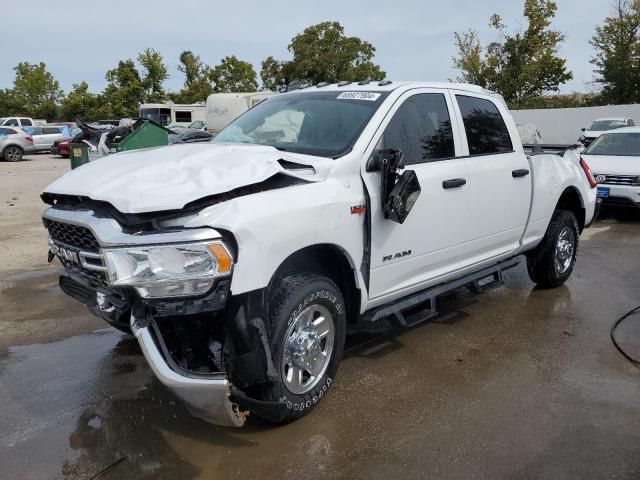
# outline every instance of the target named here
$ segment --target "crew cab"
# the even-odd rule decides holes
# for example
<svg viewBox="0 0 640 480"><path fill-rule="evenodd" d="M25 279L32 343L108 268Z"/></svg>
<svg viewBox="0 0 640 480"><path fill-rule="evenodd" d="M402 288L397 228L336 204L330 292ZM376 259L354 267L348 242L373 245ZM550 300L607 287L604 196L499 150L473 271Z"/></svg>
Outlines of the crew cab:
<svg viewBox="0 0 640 480"><path fill-rule="evenodd" d="M207 144L185 144L120 153L76 168L46 187L41 198L50 205L42 217L49 234L49 260L58 257L64 266L60 287L116 328L134 334L153 372L196 415L217 425L242 426L249 411L274 422L290 422L305 414L324 397L334 380L343 351L347 326L390 317L408 326L436 315L439 294L467 284L480 292L500 283L503 271L526 259L530 276L539 287L550 288L563 284L572 273L580 234L593 218L597 186L587 165L573 149L559 155L524 152L515 123L501 97L479 87L464 84L384 82L323 83L272 96L241 115Z"/></svg>

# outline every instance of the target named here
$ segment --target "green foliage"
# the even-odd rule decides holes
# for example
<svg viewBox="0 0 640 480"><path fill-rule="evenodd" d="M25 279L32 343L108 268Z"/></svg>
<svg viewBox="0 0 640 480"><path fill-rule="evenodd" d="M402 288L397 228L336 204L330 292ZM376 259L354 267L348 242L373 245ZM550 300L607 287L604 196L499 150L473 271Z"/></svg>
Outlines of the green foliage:
<svg viewBox="0 0 640 480"><path fill-rule="evenodd" d="M181 72L185 74L185 83L183 89L179 92L168 95L172 101L176 103L193 103L205 101L208 96L213 92L213 87L209 79L210 68L203 64L199 56L190 51L183 51L179 57L180 63L177 68Z"/></svg>
<svg viewBox="0 0 640 480"><path fill-rule="evenodd" d="M300 34L294 36L287 49L293 54L293 59L289 61L279 61L270 56L262 62L262 69L260 75L265 88L275 90L293 80L298 80L314 84L325 81L334 83L343 80L356 81L368 79L373 80L383 80L386 73L372 61L376 50L371 43L364 41L357 37L347 37L344 33L344 29L340 23L327 21L308 27Z"/></svg>
<svg viewBox="0 0 640 480"><path fill-rule="evenodd" d="M235 56L227 56L221 60L221 63L210 70L209 75L210 80L214 83L214 91L218 93L237 92L253 92L257 90L258 86L256 78L256 73L251 63L240 60Z"/></svg>
<svg viewBox="0 0 640 480"><path fill-rule="evenodd" d="M73 88L61 102L61 108L62 118L69 120L75 120L78 116L83 120L97 120L95 116L98 98L95 94L89 92L87 83L84 81L78 84L74 84Z"/></svg>
<svg viewBox="0 0 640 480"><path fill-rule="evenodd" d="M57 115L56 106L63 95L58 83L50 72L48 72L44 63L34 64L27 62L21 62L14 69L16 73L13 88L10 93L5 90L5 101L12 108L12 112L19 112L37 118L55 119Z"/></svg>
<svg viewBox="0 0 640 480"><path fill-rule="evenodd" d="M461 74L458 80L477 84L500 93L511 105L520 106L527 100L551 91L558 91L558 87L574 77L566 67L566 61L557 55L558 46L565 39L561 33L550 28L551 20L555 15L557 7L552 0L525 0L524 15L527 20L527 28L522 32L509 34L499 15L495 14L490 18L490 26L500 34L500 40L493 42L483 49L478 39L477 32L471 30L465 33L455 33L458 56L453 59L454 67L460 70Z"/></svg>
<svg viewBox="0 0 640 480"><path fill-rule="evenodd" d="M169 76L167 67L164 63L162 55L157 51L147 47L143 52L138 55L137 59L143 70L144 76L142 80L142 84L145 90L146 97L145 101L149 103L157 103L165 100L166 96L163 87L163 83Z"/></svg>
<svg viewBox="0 0 640 480"><path fill-rule="evenodd" d="M602 25L597 27L591 42L595 50L595 56L590 60L595 67L596 82L602 86L602 96L604 101L615 104L640 102L640 0L617 0L614 15L605 19Z"/></svg>
<svg viewBox="0 0 640 480"><path fill-rule="evenodd" d="M133 60L129 59L119 62L117 67L108 71L105 76L108 84L100 96L99 108L97 110L98 116L105 118L112 118L137 117L139 105L145 101L145 89L142 80Z"/></svg>

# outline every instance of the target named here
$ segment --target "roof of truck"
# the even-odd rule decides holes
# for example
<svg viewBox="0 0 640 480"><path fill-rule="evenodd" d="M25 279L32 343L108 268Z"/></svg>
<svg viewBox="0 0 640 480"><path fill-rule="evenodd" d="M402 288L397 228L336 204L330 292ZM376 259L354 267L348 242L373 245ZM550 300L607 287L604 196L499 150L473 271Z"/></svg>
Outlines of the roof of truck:
<svg viewBox="0 0 640 480"><path fill-rule="evenodd" d="M431 82L409 81L385 81L379 82L374 81L367 83L352 82L348 83L344 82L339 83L325 84L321 83L317 85L296 89L291 91L296 91L317 89L338 91L343 90L380 91L391 91L401 87L412 86L410 87L431 88L465 90L478 93L491 94L495 95L495 93L476 85L464 83L448 82Z"/></svg>

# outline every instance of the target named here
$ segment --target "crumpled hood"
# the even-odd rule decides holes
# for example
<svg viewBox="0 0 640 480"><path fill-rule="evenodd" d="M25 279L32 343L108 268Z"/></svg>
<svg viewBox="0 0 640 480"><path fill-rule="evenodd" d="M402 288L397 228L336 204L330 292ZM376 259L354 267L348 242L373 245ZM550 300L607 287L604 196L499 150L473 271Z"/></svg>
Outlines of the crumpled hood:
<svg viewBox="0 0 640 480"><path fill-rule="evenodd" d="M139 213L178 209L193 201L209 196L227 192L243 186L259 183L279 173L313 182L325 180L334 164L331 159L279 151L272 147L266 146L208 143L179 145L145 149L111 155L89 163L69 172L46 187L44 193L80 196L107 202L123 213ZM283 167L279 160L290 168Z"/></svg>

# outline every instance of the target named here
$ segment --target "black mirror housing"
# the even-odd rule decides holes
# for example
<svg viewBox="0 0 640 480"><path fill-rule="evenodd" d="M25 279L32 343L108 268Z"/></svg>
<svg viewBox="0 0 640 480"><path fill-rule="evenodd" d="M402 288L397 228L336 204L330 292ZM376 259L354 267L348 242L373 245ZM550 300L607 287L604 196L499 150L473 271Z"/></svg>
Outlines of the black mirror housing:
<svg viewBox="0 0 640 480"><path fill-rule="evenodd" d="M402 224L415 204L416 201L421 192L421 188L415 171L411 170L406 170L400 177L391 191L385 204L384 211L385 218L389 219L398 223Z"/></svg>

